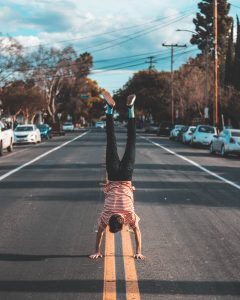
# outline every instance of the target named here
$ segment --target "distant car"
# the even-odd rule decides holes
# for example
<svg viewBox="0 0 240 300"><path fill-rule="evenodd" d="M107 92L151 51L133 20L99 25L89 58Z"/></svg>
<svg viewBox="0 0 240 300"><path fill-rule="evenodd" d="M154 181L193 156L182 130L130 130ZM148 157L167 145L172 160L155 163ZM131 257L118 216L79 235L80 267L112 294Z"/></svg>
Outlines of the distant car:
<svg viewBox="0 0 240 300"><path fill-rule="evenodd" d="M41 137L42 138L48 139L52 138L52 128L47 124L38 124L37 126L40 131Z"/></svg>
<svg viewBox="0 0 240 300"><path fill-rule="evenodd" d="M151 122L153 123L149 123L145 128L145 132L148 133L157 133L159 126L159 124L155 123Z"/></svg>
<svg viewBox="0 0 240 300"><path fill-rule="evenodd" d="M240 155L240 130L238 129L224 129L219 135L215 135L213 140L210 146L210 153L213 154L217 152L220 153L222 157L226 156L231 153Z"/></svg>
<svg viewBox="0 0 240 300"><path fill-rule="evenodd" d="M169 136L170 134L171 129L172 131L173 126L170 122L164 122L160 123L157 133L158 136Z"/></svg>
<svg viewBox="0 0 240 300"><path fill-rule="evenodd" d="M189 126L185 126L181 128L178 133L175 139L176 141L181 142L182 142L183 138L183 134L188 130Z"/></svg>
<svg viewBox="0 0 240 300"><path fill-rule="evenodd" d="M180 130L184 127L186 126L184 125L175 125L171 131L170 132L170 137L168 138L175 140Z"/></svg>
<svg viewBox="0 0 240 300"><path fill-rule="evenodd" d="M41 141L41 136L40 131L35 124L28 124L26 125L19 125L15 128L14 133L14 142L15 144L26 143L34 143L34 144L42 142Z"/></svg>
<svg viewBox="0 0 240 300"><path fill-rule="evenodd" d="M60 122L55 122L57 123L52 123L51 126L52 130L52 134L53 136L57 136L57 135L61 136L65 135L65 131L63 130L62 125Z"/></svg>
<svg viewBox="0 0 240 300"><path fill-rule="evenodd" d="M101 121L99 121L95 123L95 128L103 128L101 129L105 128L105 122Z"/></svg>
<svg viewBox="0 0 240 300"><path fill-rule="evenodd" d="M74 130L74 126L72 122L67 122L63 123L62 129L66 132L73 132Z"/></svg>
<svg viewBox="0 0 240 300"><path fill-rule="evenodd" d="M182 138L182 143L185 144L189 144L192 138L194 132L196 128L196 126L189 126L186 132L183 133Z"/></svg>
<svg viewBox="0 0 240 300"><path fill-rule="evenodd" d="M198 145L201 146L210 146L211 143L214 137L217 133L216 127L207 125L198 125L195 130L192 136L192 138L190 142L190 145L193 147Z"/></svg>

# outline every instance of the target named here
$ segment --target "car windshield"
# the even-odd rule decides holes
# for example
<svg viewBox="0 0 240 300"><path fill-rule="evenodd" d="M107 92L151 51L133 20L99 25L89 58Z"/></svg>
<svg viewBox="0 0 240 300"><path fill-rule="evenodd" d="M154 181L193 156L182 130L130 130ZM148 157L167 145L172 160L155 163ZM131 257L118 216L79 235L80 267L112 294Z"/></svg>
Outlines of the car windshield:
<svg viewBox="0 0 240 300"><path fill-rule="evenodd" d="M231 135L235 137L240 137L240 130L238 131L231 131Z"/></svg>
<svg viewBox="0 0 240 300"><path fill-rule="evenodd" d="M19 127L16 127L15 131L19 132L28 131L33 131L33 127L31 126L23 126Z"/></svg>
<svg viewBox="0 0 240 300"><path fill-rule="evenodd" d="M200 126L198 130L199 132L204 133L214 133L214 128L209 126Z"/></svg>
<svg viewBox="0 0 240 300"><path fill-rule="evenodd" d="M48 125L44 124L40 124L42 125L38 125L36 126L40 129L47 129L48 127Z"/></svg>
<svg viewBox="0 0 240 300"><path fill-rule="evenodd" d="M64 126L72 126L74 124L70 123L64 123Z"/></svg>
<svg viewBox="0 0 240 300"><path fill-rule="evenodd" d="M190 127L190 131L193 132L195 132L196 128L197 127Z"/></svg>

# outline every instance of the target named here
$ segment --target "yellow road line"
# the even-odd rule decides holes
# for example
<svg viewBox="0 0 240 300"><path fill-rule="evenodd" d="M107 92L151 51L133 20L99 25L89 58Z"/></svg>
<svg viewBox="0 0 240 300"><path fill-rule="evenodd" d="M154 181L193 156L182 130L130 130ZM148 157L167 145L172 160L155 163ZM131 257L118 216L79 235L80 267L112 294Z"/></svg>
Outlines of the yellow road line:
<svg viewBox="0 0 240 300"><path fill-rule="evenodd" d="M124 227L121 233L122 233L122 245L123 251L124 267L125 271L126 289L126 299L129 300L140 300L140 295L139 291L137 273L136 271L135 260L133 257L134 253L133 252L132 243L129 231L127 226L124 226Z"/></svg>
<svg viewBox="0 0 240 300"><path fill-rule="evenodd" d="M104 283L103 296L103 300L116 300L116 280L115 259L115 253L114 238L114 234L109 233L109 229L107 226L106 230L105 243L105 248L104 269Z"/></svg>

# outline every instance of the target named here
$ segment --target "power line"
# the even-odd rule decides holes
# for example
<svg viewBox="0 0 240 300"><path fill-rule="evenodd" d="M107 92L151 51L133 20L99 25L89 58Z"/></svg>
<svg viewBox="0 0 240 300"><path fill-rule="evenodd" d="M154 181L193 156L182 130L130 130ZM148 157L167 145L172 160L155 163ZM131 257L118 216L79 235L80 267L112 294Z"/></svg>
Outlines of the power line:
<svg viewBox="0 0 240 300"><path fill-rule="evenodd" d="M174 48L184 48L186 47L186 43L185 45L171 44L162 44L162 46L166 47L170 47L171 49L171 96L172 112L172 124L174 124L174 119L175 121L174 115L175 117L174 110L174 101L173 92L174 94L173 87L173 71L174 55Z"/></svg>
<svg viewBox="0 0 240 300"><path fill-rule="evenodd" d="M193 13L192 7L194 6L192 5L187 9L176 14L172 14L167 16L154 19L150 21L146 22L136 25L125 27L118 29L101 33L97 34L90 35L86 36L80 38L72 39L58 41L54 42L58 44L62 43L66 43L71 42L88 39L105 35L115 33L121 31L128 30L133 28L145 26L145 25L158 22L176 16L187 13L187 12L192 11ZM40 43L40 44L29 46L22 47L25 49L36 47L49 45L51 43Z"/></svg>

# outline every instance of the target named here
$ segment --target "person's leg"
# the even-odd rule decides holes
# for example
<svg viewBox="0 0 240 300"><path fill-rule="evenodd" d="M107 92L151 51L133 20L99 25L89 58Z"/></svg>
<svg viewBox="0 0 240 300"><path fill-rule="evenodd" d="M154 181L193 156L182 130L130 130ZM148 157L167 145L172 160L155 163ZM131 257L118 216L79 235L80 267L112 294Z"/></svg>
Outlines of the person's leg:
<svg viewBox="0 0 240 300"><path fill-rule="evenodd" d="M127 104L128 110L128 119L127 136L127 140L126 147L124 155L120 164L121 176L121 180L126 180L131 181L134 168L135 159L136 137L136 125L134 113L134 106L133 106L135 99L135 95L130 95L128 98Z"/></svg>
<svg viewBox="0 0 240 300"><path fill-rule="evenodd" d="M113 181L118 180L118 176L119 170L120 160L117 151L117 145L114 127L114 123L113 116L112 114L106 114L106 127L107 137L106 158L106 168L108 175L108 180Z"/></svg>
<svg viewBox="0 0 240 300"><path fill-rule="evenodd" d="M115 105L115 103L111 96L108 92L103 92L102 95L107 104L106 111L106 129L107 137L106 158L106 168L108 176L108 180L113 181L118 179L120 160L117 151L117 145L114 127L113 112L113 108Z"/></svg>

